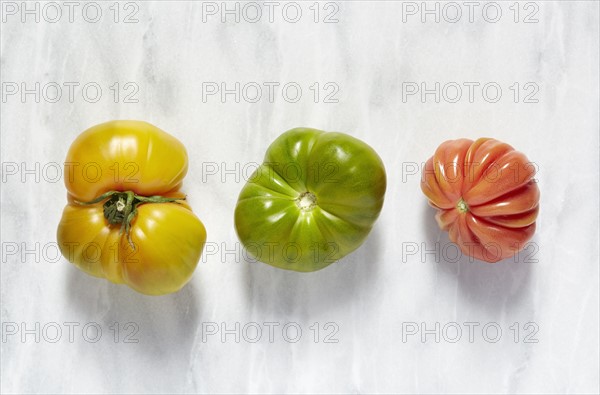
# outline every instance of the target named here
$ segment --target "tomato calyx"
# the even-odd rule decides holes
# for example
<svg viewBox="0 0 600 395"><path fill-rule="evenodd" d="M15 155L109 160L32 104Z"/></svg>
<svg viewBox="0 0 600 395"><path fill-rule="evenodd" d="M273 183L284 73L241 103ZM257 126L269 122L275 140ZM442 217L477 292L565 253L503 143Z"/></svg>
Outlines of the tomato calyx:
<svg viewBox="0 0 600 395"><path fill-rule="evenodd" d="M312 193L307 191L299 195L295 200L296 204L300 210L305 211L310 211L316 207L317 205L317 200L316 196Z"/></svg>
<svg viewBox="0 0 600 395"><path fill-rule="evenodd" d="M131 239L130 231L131 227L131 223L137 214L137 207L142 204L147 203L173 203L180 204L179 200L184 200L187 198L169 198L157 195L147 197L135 194L133 191L109 191L96 198L88 202L82 202L75 200L75 203L81 205L91 205L96 204L104 200L108 199L103 205L103 210L104 216L110 225L121 225L119 235L125 233L131 247L135 250L135 247Z"/></svg>
<svg viewBox="0 0 600 395"><path fill-rule="evenodd" d="M456 206L457 210L461 213L465 213L469 211L469 208L467 203L461 198L457 204Z"/></svg>

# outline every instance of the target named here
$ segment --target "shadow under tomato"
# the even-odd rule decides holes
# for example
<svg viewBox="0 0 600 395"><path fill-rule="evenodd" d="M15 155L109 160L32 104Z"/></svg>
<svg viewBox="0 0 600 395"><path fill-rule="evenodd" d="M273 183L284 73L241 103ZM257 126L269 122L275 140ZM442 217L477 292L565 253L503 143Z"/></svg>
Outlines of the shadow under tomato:
<svg viewBox="0 0 600 395"><path fill-rule="evenodd" d="M380 259L381 243L380 227L376 224L364 243L352 253L319 271L306 273L280 269L258 261L250 261L246 259L243 263L247 298L249 304L260 311L261 316L279 316L289 314L294 316L303 315L315 316L322 313L335 312L338 306L344 306L352 303L361 298L361 294L370 292L375 285L373 280L376 276Z"/></svg>
<svg viewBox="0 0 600 395"><path fill-rule="evenodd" d="M425 227L426 239L426 243L431 244L439 241L442 235L443 231L439 227L436 220L435 221L436 210L428 204L423 204L422 216L422 222Z"/></svg>
<svg viewBox="0 0 600 395"><path fill-rule="evenodd" d="M125 285L112 283L106 280L90 276L71 265L68 276L67 292L73 308L77 313L77 318L81 325L90 322L97 322L105 332L104 336L113 336L114 332L110 327L118 322L121 333L119 343L129 343L124 340L137 340L136 351L147 354L149 358L161 359L166 364L187 365L188 361L177 361L177 356L188 355L193 345L200 313L198 303L199 297L197 289L193 286L193 280L177 293L160 296L149 296L137 293Z"/></svg>
<svg viewBox="0 0 600 395"><path fill-rule="evenodd" d="M439 229L435 218L436 210L425 203L423 213L423 222L426 226L426 247L432 249L436 246L435 259L427 260L435 265L437 275L441 281L453 281L457 283L458 289L464 299L483 305L491 311L497 311L523 302L527 295L532 296L528 291L531 275L532 263L525 259L525 254L520 254L493 264L478 260L461 253L457 246L449 240L448 233Z"/></svg>

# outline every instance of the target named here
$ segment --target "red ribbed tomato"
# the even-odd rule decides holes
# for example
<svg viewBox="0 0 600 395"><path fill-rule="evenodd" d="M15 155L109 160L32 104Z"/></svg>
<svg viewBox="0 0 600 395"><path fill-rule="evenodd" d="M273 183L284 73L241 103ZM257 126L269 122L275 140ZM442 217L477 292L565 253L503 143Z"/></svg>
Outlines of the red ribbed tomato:
<svg viewBox="0 0 600 395"><path fill-rule="evenodd" d="M535 222L538 215L540 193L534 177L535 167L524 155L505 143L489 138L480 138L474 142L468 139L463 139L447 141L440 145L433 156L426 163L421 183L422 190L428 198L430 205L437 209L436 219L441 229L448 231L450 240L457 244L465 254L484 261L493 262L512 256L522 249L535 232Z"/></svg>

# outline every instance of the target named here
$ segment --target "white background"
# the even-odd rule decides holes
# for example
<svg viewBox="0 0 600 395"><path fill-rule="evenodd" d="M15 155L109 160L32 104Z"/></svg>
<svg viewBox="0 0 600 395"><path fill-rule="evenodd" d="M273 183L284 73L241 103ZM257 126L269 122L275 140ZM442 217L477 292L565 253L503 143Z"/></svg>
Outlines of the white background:
<svg viewBox="0 0 600 395"><path fill-rule="evenodd" d="M39 2L39 23L32 14L21 20L21 3L2 2L2 90L40 87L39 104L34 95L5 95L1 104L2 208L1 318L2 322L1 390L7 393L181 393L260 392L599 393L599 280L598 263L599 117L599 6L597 2L501 2L491 6L477 2L470 22L469 8L459 1L462 16L456 19L456 7L439 3L440 22L432 15L410 14L421 3L375 2L320 3L317 24L313 2L297 3L303 14L295 24L295 6L276 5L270 22L267 6L261 3L262 17L253 24L257 9L239 4L240 22L231 14L221 23L222 3L156 1L139 3L99 2L91 6L77 2L70 23L68 7L59 1L60 20L55 6ZM71 140L91 125L114 119L145 119L174 135L187 146L191 164L183 186L191 205L206 226L212 253L205 253L189 285L177 294L152 298L86 275L55 254L55 231L67 198L64 185L52 170L63 161ZM388 189L382 214L366 243L353 254L319 272L305 275L243 260L233 225L233 212L244 174L208 174L207 166L232 169L261 161L268 144L279 134L298 125L345 132L367 141L381 156L388 172ZM493 265L453 258L447 235L439 231L411 166L424 162L444 140L488 136L508 142L538 165L541 206L537 232L525 254ZM225 82L228 88L249 83L279 82L271 103L266 86L258 103L215 95L203 98L203 85ZM440 82L440 103L433 94L402 97L412 83L431 89ZM287 102L280 88L290 82L299 84L303 93L296 103ZM503 89L496 103L494 88L484 96L481 88L491 82ZM99 84L103 93L94 104L95 90L81 90L88 83ZM284 338L282 328L288 323L303 330L297 343L293 327ZM262 338L252 344L253 324L262 327ZM463 87L461 100L452 104L455 83ZM336 103L326 103L323 97L337 86ZM471 102L465 83L478 83ZM103 331L97 342L91 342L97 326ZM71 101L67 84L78 83ZM422 248L434 250L438 241L439 251L421 256ZM123 97L137 88L133 104ZM320 83L317 104L311 86ZM64 88L54 104L56 83ZM270 341L268 323L274 323L274 338ZM416 244L418 254L402 254ZM458 325L463 335L453 343ZM334 23L322 23L331 12ZM216 324L219 334L206 334ZM466 325L474 325L472 341ZM93 24L97 7L103 13ZM35 175L21 172L39 167ZM494 24L497 7L503 13ZM416 325L419 334L406 333Z"/></svg>

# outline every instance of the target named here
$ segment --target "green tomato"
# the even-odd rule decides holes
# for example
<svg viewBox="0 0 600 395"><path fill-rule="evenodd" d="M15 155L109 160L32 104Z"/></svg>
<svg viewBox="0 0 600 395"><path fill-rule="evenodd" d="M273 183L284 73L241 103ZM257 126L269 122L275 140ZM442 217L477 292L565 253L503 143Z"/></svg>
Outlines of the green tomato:
<svg viewBox="0 0 600 395"><path fill-rule="evenodd" d="M328 132L307 128L295 128L284 133L273 142L268 149L263 163L257 168L241 191L235 211L235 225L237 233L247 253L258 260L279 268L304 272L319 270L338 260L358 248L367 237L382 208L386 186L386 174L382 160L372 148L360 140L342 133Z"/></svg>

